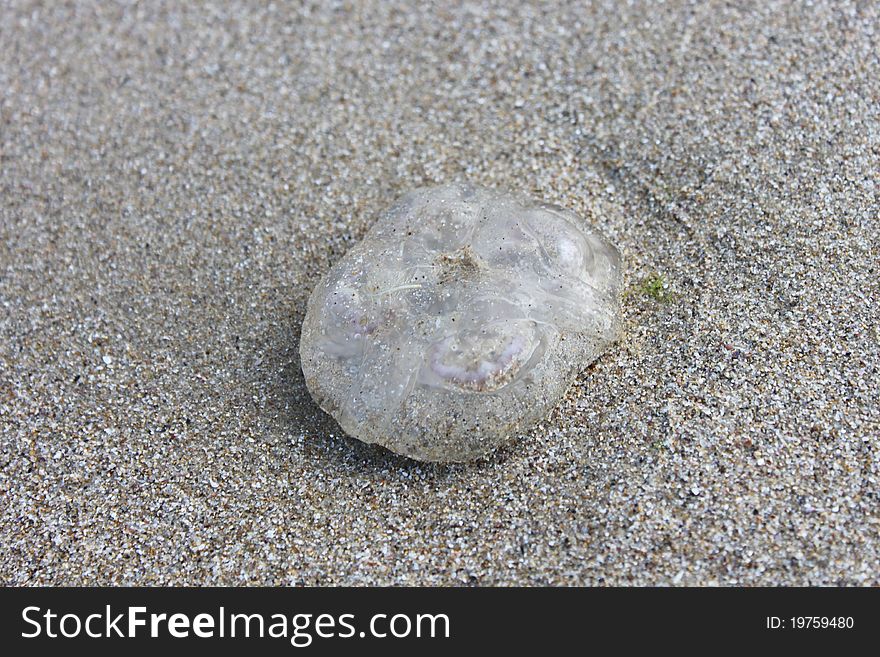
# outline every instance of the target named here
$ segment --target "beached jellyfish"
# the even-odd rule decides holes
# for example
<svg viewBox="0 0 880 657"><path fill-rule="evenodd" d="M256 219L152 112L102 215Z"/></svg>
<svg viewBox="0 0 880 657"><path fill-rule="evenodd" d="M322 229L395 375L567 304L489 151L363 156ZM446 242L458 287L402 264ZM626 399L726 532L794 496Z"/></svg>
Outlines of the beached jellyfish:
<svg viewBox="0 0 880 657"><path fill-rule="evenodd" d="M622 273L619 252L608 240L573 213L521 197L463 183L417 190L400 199L317 285L309 300L300 343L302 367L310 393L350 436L426 461L462 461L476 458L539 421L556 405L579 372L616 339L619 331L619 297Z"/></svg>

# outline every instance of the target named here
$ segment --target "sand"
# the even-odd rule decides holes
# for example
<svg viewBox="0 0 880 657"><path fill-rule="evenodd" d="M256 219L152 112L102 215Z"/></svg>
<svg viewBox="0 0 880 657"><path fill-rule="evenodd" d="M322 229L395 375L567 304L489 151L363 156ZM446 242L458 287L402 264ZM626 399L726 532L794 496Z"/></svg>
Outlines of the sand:
<svg viewBox="0 0 880 657"><path fill-rule="evenodd" d="M880 172L880 11L871 2L639 3L342 3L209 3L3 2L0 15L0 577L4 584L722 584L880 584ZM624 338L581 375L562 405L535 429L481 462L455 466L422 465L346 437L305 391L296 348L307 295L320 277L365 232L382 208L406 189L453 179L521 191L587 215L619 245L627 261Z"/></svg>

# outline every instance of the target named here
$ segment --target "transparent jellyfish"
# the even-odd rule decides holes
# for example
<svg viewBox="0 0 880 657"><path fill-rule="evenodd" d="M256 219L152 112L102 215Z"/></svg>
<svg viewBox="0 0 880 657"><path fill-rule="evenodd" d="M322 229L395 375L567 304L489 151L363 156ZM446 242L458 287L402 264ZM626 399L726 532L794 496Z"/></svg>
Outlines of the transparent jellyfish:
<svg viewBox="0 0 880 657"><path fill-rule="evenodd" d="M479 457L517 433L526 430L552 410L576 376L618 336L622 267L619 252L609 241L573 213L521 197L462 183L413 191L389 209L359 243L322 278L309 299L300 345L303 373L312 396L351 436L424 461L463 461Z"/></svg>

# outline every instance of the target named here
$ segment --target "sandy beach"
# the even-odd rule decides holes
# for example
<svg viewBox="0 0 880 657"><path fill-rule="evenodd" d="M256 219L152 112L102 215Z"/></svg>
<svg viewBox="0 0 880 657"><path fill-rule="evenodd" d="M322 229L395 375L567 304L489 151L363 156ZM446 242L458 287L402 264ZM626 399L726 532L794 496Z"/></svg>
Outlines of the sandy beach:
<svg viewBox="0 0 880 657"><path fill-rule="evenodd" d="M0 580L3 584L880 585L880 6L871 2L673 2L285 3L0 2ZM623 338L580 375L563 403L536 428L479 462L448 466L417 463L347 437L309 398L299 365L298 342L307 297L317 282L398 195L415 187L458 180L522 192L584 215L618 245L626 261Z"/></svg>

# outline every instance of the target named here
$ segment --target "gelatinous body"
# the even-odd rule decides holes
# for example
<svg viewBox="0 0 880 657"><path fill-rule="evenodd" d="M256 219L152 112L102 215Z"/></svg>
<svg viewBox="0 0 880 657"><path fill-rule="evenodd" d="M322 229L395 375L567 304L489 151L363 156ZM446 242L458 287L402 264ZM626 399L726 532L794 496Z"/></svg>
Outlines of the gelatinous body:
<svg viewBox="0 0 880 657"><path fill-rule="evenodd" d="M400 199L322 280L310 296L300 344L303 371L310 392L350 435L417 459L433 461L463 461L480 456L545 416L558 402L579 371L595 359L618 334L621 261L616 247L574 214L521 197L463 184L417 190Z"/></svg>

